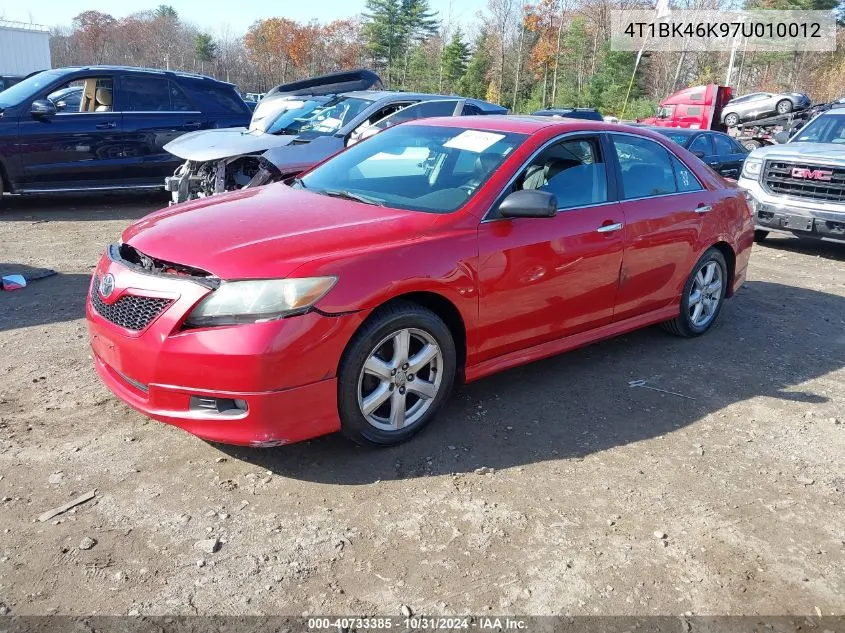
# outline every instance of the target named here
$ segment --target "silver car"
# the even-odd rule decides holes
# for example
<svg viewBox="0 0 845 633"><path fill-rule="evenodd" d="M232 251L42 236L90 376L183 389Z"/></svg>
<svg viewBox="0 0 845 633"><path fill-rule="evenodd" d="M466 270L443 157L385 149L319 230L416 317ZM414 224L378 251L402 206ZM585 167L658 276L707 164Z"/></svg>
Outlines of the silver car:
<svg viewBox="0 0 845 633"><path fill-rule="evenodd" d="M742 123L777 115L784 115L810 107L812 103L808 95L804 93L773 93L760 92L749 94L733 99L722 110L722 122L728 127L734 127Z"/></svg>

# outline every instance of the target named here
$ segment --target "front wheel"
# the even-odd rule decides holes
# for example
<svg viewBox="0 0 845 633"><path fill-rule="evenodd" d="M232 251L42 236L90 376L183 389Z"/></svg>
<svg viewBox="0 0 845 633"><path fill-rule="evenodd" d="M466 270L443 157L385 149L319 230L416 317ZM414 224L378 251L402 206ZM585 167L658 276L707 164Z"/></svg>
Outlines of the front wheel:
<svg viewBox="0 0 845 633"><path fill-rule="evenodd" d="M663 323L664 329L676 335L684 337L694 337L705 333L715 321L722 307L727 289L727 265L724 257L718 249L710 248L696 264L684 287L680 308L680 315L674 319Z"/></svg>
<svg viewBox="0 0 845 633"><path fill-rule="evenodd" d="M375 313L353 338L343 356L338 373L338 399L342 433L356 442L381 446L394 445L409 439L431 421L448 397L456 376L456 350L453 338L447 326L439 316L415 303L402 301L386 307Z"/></svg>
<svg viewBox="0 0 845 633"><path fill-rule="evenodd" d="M727 127L736 127L739 123L739 116L735 113L730 113L725 117L724 121Z"/></svg>
<svg viewBox="0 0 845 633"><path fill-rule="evenodd" d="M784 115L789 113L793 110L793 105L791 101L785 99L778 102L776 106L776 110L779 115Z"/></svg>

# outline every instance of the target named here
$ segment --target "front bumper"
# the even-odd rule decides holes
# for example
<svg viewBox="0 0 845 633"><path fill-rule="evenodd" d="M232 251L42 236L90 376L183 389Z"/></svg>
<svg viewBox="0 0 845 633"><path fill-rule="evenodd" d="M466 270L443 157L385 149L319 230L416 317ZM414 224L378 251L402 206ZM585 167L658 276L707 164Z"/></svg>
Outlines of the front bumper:
<svg viewBox="0 0 845 633"><path fill-rule="evenodd" d="M105 384L121 400L151 418L180 427L207 440L232 444L264 446L292 443L339 430L336 372L343 350L366 314L360 313L332 316L314 312L273 322L224 327L183 330L181 323L194 306L211 290L183 277L144 274L103 256L94 277L113 274L115 291L105 301L116 302L124 295L169 297L173 302L141 331L126 330L103 317L92 304L90 293L100 292L91 285L86 311L96 371ZM237 403L237 407L218 408L197 406L208 402Z"/></svg>
<svg viewBox="0 0 845 633"><path fill-rule="evenodd" d="M824 238L845 242L845 205L836 204L771 194L764 190L758 181L740 177L737 185L750 193L752 209L755 222L755 228L760 230L785 232L805 237Z"/></svg>

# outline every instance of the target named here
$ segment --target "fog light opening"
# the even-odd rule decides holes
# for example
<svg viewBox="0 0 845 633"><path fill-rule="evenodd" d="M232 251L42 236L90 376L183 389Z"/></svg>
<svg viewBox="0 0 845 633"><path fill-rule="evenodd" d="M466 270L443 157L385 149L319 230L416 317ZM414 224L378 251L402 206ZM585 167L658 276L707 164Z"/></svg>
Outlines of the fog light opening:
<svg viewBox="0 0 845 633"><path fill-rule="evenodd" d="M248 411L248 406L246 401L242 399L219 398L204 396L191 396L190 401L190 410L196 412L200 412L208 414L224 416L238 416Z"/></svg>

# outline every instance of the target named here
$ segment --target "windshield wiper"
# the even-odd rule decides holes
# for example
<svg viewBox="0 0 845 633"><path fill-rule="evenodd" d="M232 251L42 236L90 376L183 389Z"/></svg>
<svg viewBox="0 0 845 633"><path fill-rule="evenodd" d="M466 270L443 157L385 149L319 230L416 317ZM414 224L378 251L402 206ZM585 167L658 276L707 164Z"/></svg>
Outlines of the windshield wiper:
<svg viewBox="0 0 845 633"><path fill-rule="evenodd" d="M386 206L385 203L379 200L344 190L322 190L317 193L329 196L351 200L367 204L379 206Z"/></svg>

